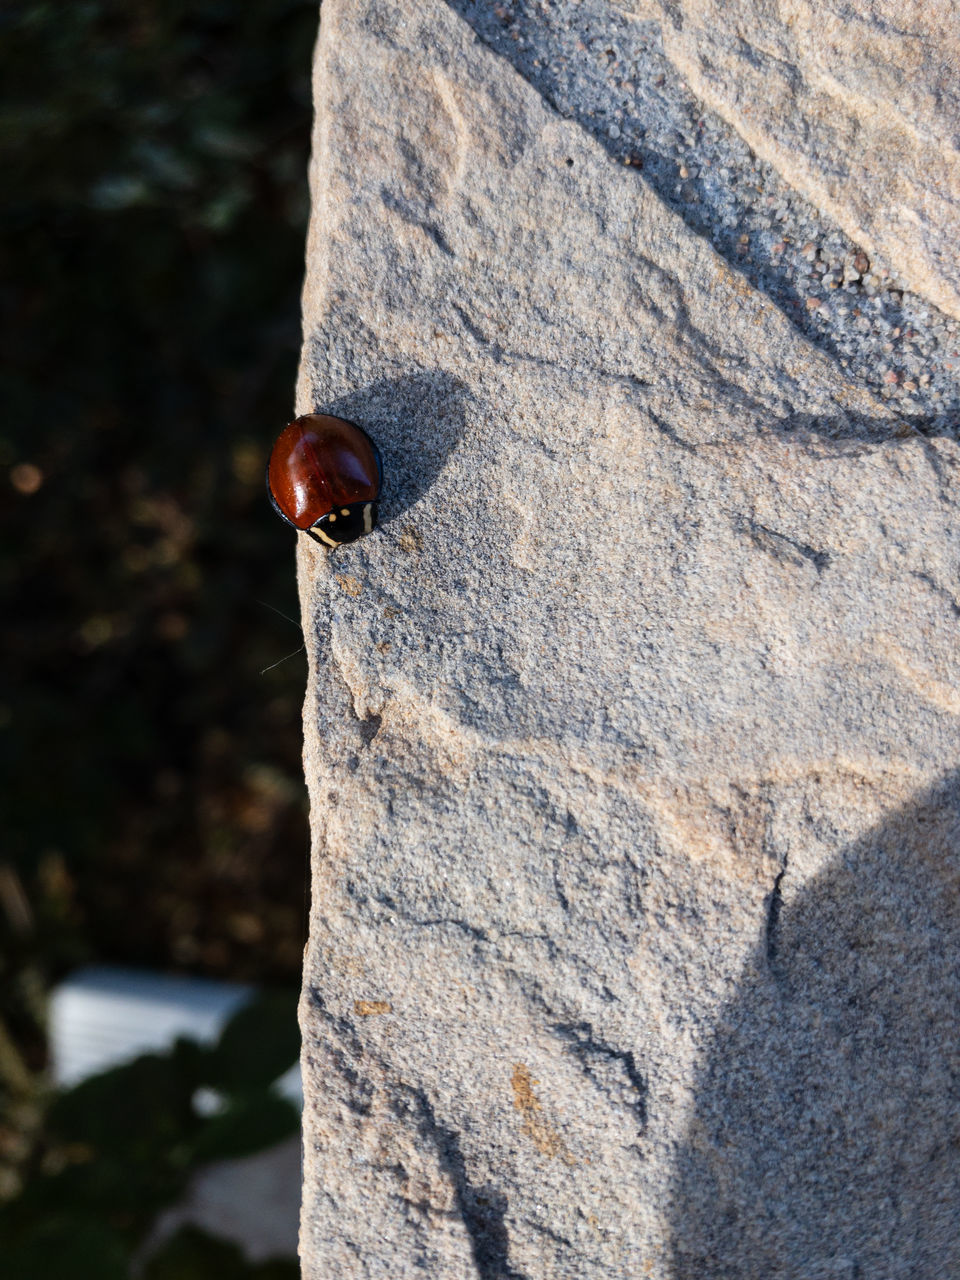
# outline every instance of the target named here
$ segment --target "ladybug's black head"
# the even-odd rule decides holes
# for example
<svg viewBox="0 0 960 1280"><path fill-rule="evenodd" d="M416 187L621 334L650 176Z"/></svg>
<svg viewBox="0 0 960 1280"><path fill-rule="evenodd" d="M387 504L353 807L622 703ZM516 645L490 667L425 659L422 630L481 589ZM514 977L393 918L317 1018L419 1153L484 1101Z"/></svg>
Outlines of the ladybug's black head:
<svg viewBox="0 0 960 1280"><path fill-rule="evenodd" d="M374 528L377 522L378 506L377 502L362 502L339 508L330 512L306 531L328 548L352 542Z"/></svg>

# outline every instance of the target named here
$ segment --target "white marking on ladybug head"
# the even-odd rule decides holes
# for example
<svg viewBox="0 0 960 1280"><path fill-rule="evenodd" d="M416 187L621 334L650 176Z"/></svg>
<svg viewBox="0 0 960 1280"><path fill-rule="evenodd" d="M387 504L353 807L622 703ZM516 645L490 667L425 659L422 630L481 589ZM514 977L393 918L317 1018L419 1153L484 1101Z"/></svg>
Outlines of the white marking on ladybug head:
<svg viewBox="0 0 960 1280"><path fill-rule="evenodd" d="M342 516L348 516L349 512L348 508L344 508L340 510ZM330 518L335 519L335 515Z"/></svg>
<svg viewBox="0 0 960 1280"><path fill-rule="evenodd" d="M372 503L367 503L364 507L363 517L364 519L364 532L369 534L372 530Z"/></svg>
<svg viewBox="0 0 960 1280"><path fill-rule="evenodd" d="M341 545L329 537L322 528L318 526L314 526L311 531L316 536L325 544L331 548L335 548Z"/></svg>

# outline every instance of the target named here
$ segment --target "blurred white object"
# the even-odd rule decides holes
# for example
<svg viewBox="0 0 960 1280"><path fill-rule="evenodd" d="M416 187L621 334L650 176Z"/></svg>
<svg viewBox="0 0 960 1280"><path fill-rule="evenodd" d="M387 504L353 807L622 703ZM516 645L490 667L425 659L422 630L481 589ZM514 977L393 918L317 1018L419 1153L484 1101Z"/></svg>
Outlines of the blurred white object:
<svg viewBox="0 0 960 1280"><path fill-rule="evenodd" d="M190 977L177 977L129 969L98 966L78 970L54 990L51 1000L49 1031L53 1081L61 1087L73 1085L91 1075L133 1060L143 1053L168 1051L179 1036L205 1043L215 1042L227 1021L255 992L250 986ZM277 1081L276 1090L299 1106L303 1106L299 1064L295 1064Z"/></svg>
<svg viewBox="0 0 960 1280"><path fill-rule="evenodd" d="M182 1202L160 1215L142 1249L144 1259L182 1225L192 1224L242 1245L250 1261L260 1261L277 1256L294 1257L297 1251L302 1174L300 1137L296 1136L266 1151L245 1158L213 1164L199 1171Z"/></svg>
<svg viewBox="0 0 960 1280"><path fill-rule="evenodd" d="M181 1035L205 1043L215 1042L227 1021L255 992L250 986L111 967L91 967L76 971L51 994L49 1032L53 1080L60 1086L70 1086L98 1072L127 1063L143 1053L167 1051ZM190 1223L242 1245L251 1260L296 1255L301 1182L300 1141L296 1136L267 1151L243 1159L217 1163L199 1171L182 1201L159 1217L142 1251L145 1257L179 1226ZM303 1098L299 1064L294 1064L274 1085L280 1093L302 1108ZM194 1102L206 1114L217 1112L221 1101L213 1090L201 1090Z"/></svg>

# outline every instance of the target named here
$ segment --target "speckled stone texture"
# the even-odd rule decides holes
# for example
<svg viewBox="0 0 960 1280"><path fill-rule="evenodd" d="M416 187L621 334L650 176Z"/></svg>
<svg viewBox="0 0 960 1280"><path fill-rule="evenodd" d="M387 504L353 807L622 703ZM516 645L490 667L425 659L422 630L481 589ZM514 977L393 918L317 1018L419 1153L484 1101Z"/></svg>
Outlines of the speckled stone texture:
<svg viewBox="0 0 960 1280"><path fill-rule="evenodd" d="M708 0L615 0L620 6L645 18L655 13L661 19L665 49L701 99L736 127L757 154L774 163L787 179L866 248L895 263L910 286L956 317L960 314L960 4L958 0Z"/></svg>
<svg viewBox="0 0 960 1280"><path fill-rule="evenodd" d="M854 383L589 134L559 116L444 3L324 0L317 58L313 218L304 301L305 343L297 408L356 418L384 452L383 527L330 555L300 535L299 573L310 662L305 758L313 815L313 900L304 989L305 1188L300 1250L307 1279L436 1277L440 1280L595 1280L645 1276L694 1280L939 1280L960 1273L960 789L958 445L951 435L919 432Z"/></svg>

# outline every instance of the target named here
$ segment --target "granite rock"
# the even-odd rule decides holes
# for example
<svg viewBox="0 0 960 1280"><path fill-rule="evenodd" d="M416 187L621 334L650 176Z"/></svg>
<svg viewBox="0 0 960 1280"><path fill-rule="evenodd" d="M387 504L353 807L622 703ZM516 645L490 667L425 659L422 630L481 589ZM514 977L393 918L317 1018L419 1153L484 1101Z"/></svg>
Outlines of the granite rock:
<svg viewBox="0 0 960 1280"><path fill-rule="evenodd" d="M440 0L324 0L317 56L313 197L298 408L355 417L381 445L386 475L381 528L331 555L301 536L297 559L311 672L304 718L313 832L313 899L302 1003L305 1175L301 1249L305 1277L585 1280L613 1277L938 1277L959 1271L960 817L960 680L956 439L898 421L667 209L633 168L616 164L589 134L559 117Z"/></svg>
<svg viewBox="0 0 960 1280"><path fill-rule="evenodd" d="M957 0L796 0L775 4L765 0L614 0L638 16L660 18L665 49L698 96L736 127L757 154L775 165L786 179L871 253L876 253L912 288L955 316L960 315L960 128L960 5Z"/></svg>

